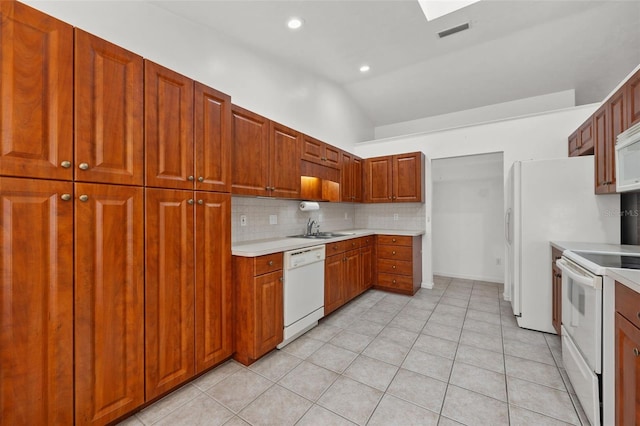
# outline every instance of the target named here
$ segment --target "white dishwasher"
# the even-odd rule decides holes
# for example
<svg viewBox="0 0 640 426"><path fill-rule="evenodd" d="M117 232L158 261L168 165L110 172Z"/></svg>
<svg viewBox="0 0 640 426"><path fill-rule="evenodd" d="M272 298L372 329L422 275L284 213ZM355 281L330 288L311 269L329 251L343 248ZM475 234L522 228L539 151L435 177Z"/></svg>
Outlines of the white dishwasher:
<svg viewBox="0 0 640 426"><path fill-rule="evenodd" d="M301 249L284 252L284 275L283 279L284 309L284 340L276 348L282 348L301 335L318 324L318 320L324 316L324 274L325 244Z"/></svg>

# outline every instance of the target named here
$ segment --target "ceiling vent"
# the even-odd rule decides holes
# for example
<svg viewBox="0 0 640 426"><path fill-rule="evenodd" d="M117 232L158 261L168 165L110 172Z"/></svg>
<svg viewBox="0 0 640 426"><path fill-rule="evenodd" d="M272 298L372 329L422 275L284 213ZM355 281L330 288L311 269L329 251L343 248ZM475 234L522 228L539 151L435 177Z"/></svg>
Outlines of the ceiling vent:
<svg viewBox="0 0 640 426"><path fill-rule="evenodd" d="M466 23L459 25L440 32L438 34L439 38L443 38L454 34L468 29L470 28L469 23Z"/></svg>

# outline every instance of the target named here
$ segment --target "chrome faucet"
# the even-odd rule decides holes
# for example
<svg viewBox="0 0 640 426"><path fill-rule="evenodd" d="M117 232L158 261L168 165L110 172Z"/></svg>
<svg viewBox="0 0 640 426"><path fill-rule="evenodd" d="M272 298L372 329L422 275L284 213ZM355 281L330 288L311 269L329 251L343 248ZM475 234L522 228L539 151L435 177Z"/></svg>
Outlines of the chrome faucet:
<svg viewBox="0 0 640 426"><path fill-rule="evenodd" d="M306 235L311 235L314 233L313 228L316 226L320 227L319 226L316 222L316 221L309 218L307 225ZM318 228L318 230L316 230L316 232L319 230Z"/></svg>

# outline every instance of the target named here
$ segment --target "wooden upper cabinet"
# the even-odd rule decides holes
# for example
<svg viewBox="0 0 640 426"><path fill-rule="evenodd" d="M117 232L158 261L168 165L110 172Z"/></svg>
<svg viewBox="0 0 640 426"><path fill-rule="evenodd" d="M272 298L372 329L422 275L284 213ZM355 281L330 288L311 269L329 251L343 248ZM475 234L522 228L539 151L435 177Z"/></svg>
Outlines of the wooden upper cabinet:
<svg viewBox="0 0 640 426"><path fill-rule="evenodd" d="M70 180L73 176L73 28L69 25L18 2L3 0L0 4L0 70L1 74L0 93L0 175Z"/></svg>
<svg viewBox="0 0 640 426"><path fill-rule="evenodd" d="M147 188L145 196L145 267L145 373L146 401L150 400L172 389L192 377L195 371L194 333L194 208L193 191Z"/></svg>
<svg viewBox="0 0 640 426"><path fill-rule="evenodd" d="M233 306L231 276L231 194L221 194L196 192L197 206L196 204L195 275L195 337L196 373L201 372L231 356L233 352L232 329L232 312Z"/></svg>
<svg viewBox="0 0 640 426"><path fill-rule="evenodd" d="M233 104L232 111L232 194L268 196L270 192L268 188L269 168L269 120L257 114L237 106Z"/></svg>
<svg viewBox="0 0 640 426"><path fill-rule="evenodd" d="M337 148L333 146L306 135L302 135L301 142L301 159L318 164L340 169L341 161L341 151Z"/></svg>
<svg viewBox="0 0 640 426"><path fill-rule="evenodd" d="M423 201L424 187L424 155L419 151L414 153L395 155L393 157L393 193L392 198L394 202L419 202Z"/></svg>
<svg viewBox="0 0 640 426"><path fill-rule="evenodd" d="M364 160L365 168L364 178L365 184L364 198L366 202L424 202L424 155L420 151L406 154L372 158Z"/></svg>
<svg viewBox="0 0 640 426"><path fill-rule="evenodd" d="M79 183L75 185L75 356L75 403L77 424L105 424L144 404L144 206L143 187Z"/></svg>
<svg viewBox="0 0 640 426"><path fill-rule="evenodd" d="M605 104L594 113L593 118L593 124L595 163L595 194L609 193L609 182L610 172L609 167L611 151L609 147L608 137L610 124L608 106Z"/></svg>
<svg viewBox="0 0 640 426"><path fill-rule="evenodd" d="M193 113L194 85L193 80L145 59L145 154L146 186L182 189L194 189L194 131Z"/></svg>
<svg viewBox="0 0 640 426"><path fill-rule="evenodd" d="M638 71L630 78L626 85L627 89L627 112L628 116L627 123L627 127L630 127L640 122L640 71Z"/></svg>
<svg viewBox="0 0 640 426"><path fill-rule="evenodd" d="M197 82L196 81L195 86L195 159L196 189L220 192L231 192L231 97Z"/></svg>
<svg viewBox="0 0 640 426"><path fill-rule="evenodd" d="M0 389L1 424L9 425L44 425L48 424L69 425L74 424L73 403L73 204L71 197L73 190L71 182L9 178L0 177L0 239L3 243L0 249L0 264L3 272L0 276Z"/></svg>
<svg viewBox="0 0 640 426"><path fill-rule="evenodd" d="M362 159L342 150L341 157L341 180L340 184L342 201L349 202L362 202Z"/></svg>
<svg viewBox="0 0 640 426"><path fill-rule="evenodd" d="M299 142L301 135L296 131L278 123L271 121L270 136L270 150L269 179L270 195L275 197L284 198L298 198L300 194L300 165Z"/></svg>
<svg viewBox="0 0 640 426"><path fill-rule="evenodd" d="M392 166L393 164L391 155L390 156L380 157L365 159L365 201L370 202L392 202Z"/></svg>
<svg viewBox="0 0 640 426"><path fill-rule="evenodd" d="M75 33L75 77L74 82L75 112L75 180L80 181L134 185L144 185L143 138L143 58L122 48L76 28Z"/></svg>

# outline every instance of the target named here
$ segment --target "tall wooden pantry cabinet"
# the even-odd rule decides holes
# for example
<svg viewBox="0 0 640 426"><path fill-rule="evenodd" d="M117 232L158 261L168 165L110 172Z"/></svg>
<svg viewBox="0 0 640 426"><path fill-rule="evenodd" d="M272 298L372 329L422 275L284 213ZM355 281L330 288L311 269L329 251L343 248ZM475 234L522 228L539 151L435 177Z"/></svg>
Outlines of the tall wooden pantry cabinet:
<svg viewBox="0 0 640 426"><path fill-rule="evenodd" d="M230 142L231 108L230 97L189 79L158 81L154 89L144 79L155 69L171 77L173 72L146 61L142 57L17 2L0 1L0 69L2 73L0 115L0 265L0 424L107 424L118 419L226 359L232 355L230 259ZM152 144L150 128L166 139ZM175 128L174 112L180 112L180 127ZM165 138L177 135L179 146Z"/></svg>

